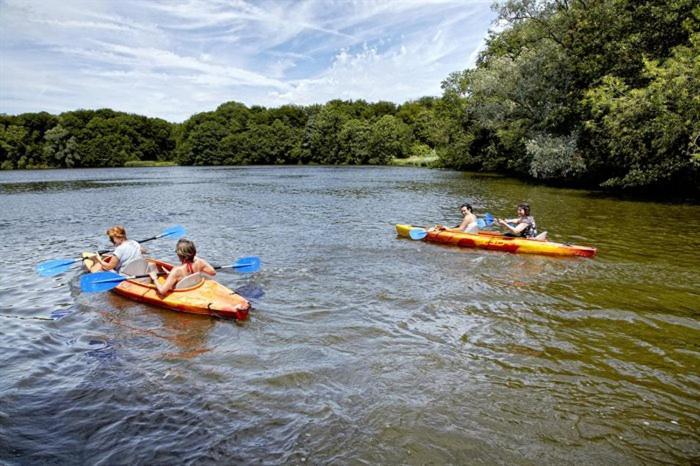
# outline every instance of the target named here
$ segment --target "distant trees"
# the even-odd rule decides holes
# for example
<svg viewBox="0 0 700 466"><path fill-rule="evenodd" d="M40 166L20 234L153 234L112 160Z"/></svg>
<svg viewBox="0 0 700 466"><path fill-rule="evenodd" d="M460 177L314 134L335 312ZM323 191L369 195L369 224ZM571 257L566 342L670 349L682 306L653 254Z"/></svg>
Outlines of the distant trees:
<svg viewBox="0 0 700 466"><path fill-rule="evenodd" d="M412 143L421 138L432 144L429 133L430 121L434 118L430 109L419 103L407 103L422 108L422 121L412 126L405 123L399 115L402 107L389 102L368 103L362 100L354 101L333 100L323 105L313 105L306 107L288 105L277 108L247 107L240 103L230 102L222 105L214 111L195 115L182 124L177 131L175 158L181 164L201 165L262 164L386 164L394 157L409 157Z"/></svg>
<svg viewBox="0 0 700 466"><path fill-rule="evenodd" d="M172 124L160 119L128 114L103 109L95 111L80 110L55 116L44 113L29 113L16 116L0 115L0 168L5 169L40 168L107 167L122 166L127 162L133 160L166 160L171 158L175 143Z"/></svg>
<svg viewBox="0 0 700 466"><path fill-rule="evenodd" d="M550 183L620 190L672 190L700 195L700 7L695 0L506 0L495 3L503 29L490 35L474 69L452 72L442 83L443 95L403 103L331 100L324 105L265 107L226 102L213 111L196 114L181 124L108 110L79 110L54 116L44 112L0 117L0 168L77 167L108 167L143 161L173 161L185 165L299 164L388 164L393 159L437 154L443 167L502 172Z"/></svg>
<svg viewBox="0 0 700 466"><path fill-rule="evenodd" d="M700 8L694 0L542 0L508 0L497 3L499 19L509 27L491 35L475 69L453 73L443 83L443 102L448 110L442 114L450 129L448 145L438 151L445 167L494 170L551 182L629 190L669 190L699 193L700 85Z"/></svg>

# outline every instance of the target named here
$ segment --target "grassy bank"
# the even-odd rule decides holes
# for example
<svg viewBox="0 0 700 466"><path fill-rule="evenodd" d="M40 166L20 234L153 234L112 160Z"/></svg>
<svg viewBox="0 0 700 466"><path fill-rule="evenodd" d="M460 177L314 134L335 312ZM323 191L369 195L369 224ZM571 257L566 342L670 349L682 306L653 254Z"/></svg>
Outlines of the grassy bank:
<svg viewBox="0 0 700 466"><path fill-rule="evenodd" d="M127 161L124 166L127 167L154 167L173 166L177 166L177 163L170 161Z"/></svg>
<svg viewBox="0 0 700 466"><path fill-rule="evenodd" d="M389 165L400 166L406 166L429 167L437 167L439 163L439 156L432 154L425 156L413 156L406 158L394 158L390 161Z"/></svg>

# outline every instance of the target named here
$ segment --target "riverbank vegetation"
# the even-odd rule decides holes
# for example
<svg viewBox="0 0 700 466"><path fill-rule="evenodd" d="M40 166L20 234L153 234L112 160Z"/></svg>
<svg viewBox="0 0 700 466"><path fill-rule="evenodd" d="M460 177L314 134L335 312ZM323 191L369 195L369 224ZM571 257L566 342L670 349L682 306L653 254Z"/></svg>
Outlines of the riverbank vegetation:
<svg viewBox="0 0 700 466"><path fill-rule="evenodd" d="M498 31L491 33L474 69L454 72L444 80L442 97L427 97L399 105L390 102L334 101L319 105L266 108L228 101L213 111L196 114L181 124L108 110L78 110L54 116L44 112L0 117L0 168L99 167L169 163L188 165L288 164L412 164L504 173L554 184L636 192L669 191L698 196L700 180L700 9L694 0L549 0L511 0L498 2Z"/></svg>

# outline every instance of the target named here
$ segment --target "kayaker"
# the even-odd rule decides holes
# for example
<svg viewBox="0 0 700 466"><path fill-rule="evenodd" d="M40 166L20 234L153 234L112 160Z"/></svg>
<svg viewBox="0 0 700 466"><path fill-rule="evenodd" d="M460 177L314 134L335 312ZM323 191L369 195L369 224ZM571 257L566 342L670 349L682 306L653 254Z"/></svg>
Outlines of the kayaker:
<svg viewBox="0 0 700 466"><path fill-rule="evenodd" d="M94 264L90 267L90 272L94 272L114 270L118 272L131 262L142 258L142 253L145 252L141 245L136 241L128 239L126 231L124 227L119 224L108 229L106 233L112 243L117 248L110 254L111 260L105 260L98 254L88 257L94 260Z"/></svg>
<svg viewBox="0 0 700 466"><path fill-rule="evenodd" d="M510 230L504 234L504 236L519 237L544 241L546 240L547 232L544 232L538 235L536 224L534 217L530 215L530 206L526 203L520 203L517 207L517 218L507 219L497 219L498 224Z"/></svg>
<svg viewBox="0 0 700 466"><path fill-rule="evenodd" d="M455 228L457 228L467 233L478 233L479 230L476 215L474 215L472 206L467 203L460 205L460 210L463 216L463 221Z"/></svg>
<svg viewBox="0 0 700 466"><path fill-rule="evenodd" d="M171 269L164 283L161 284L157 279L157 272L152 270L149 274L160 295L165 295L176 286L179 281L187 277L196 273L204 273L211 276L216 275L216 270L205 260L197 256L196 245L191 241L183 238L179 240L176 246L176 253L182 264Z"/></svg>
<svg viewBox="0 0 700 466"><path fill-rule="evenodd" d="M475 234L478 233L479 229L476 216L473 212L473 209L471 205L467 203L465 203L460 206L460 211L463 216L463 218L460 224L453 228L458 229L467 233L471 233ZM436 230L443 231L447 229L447 227L441 225L437 225L430 230Z"/></svg>

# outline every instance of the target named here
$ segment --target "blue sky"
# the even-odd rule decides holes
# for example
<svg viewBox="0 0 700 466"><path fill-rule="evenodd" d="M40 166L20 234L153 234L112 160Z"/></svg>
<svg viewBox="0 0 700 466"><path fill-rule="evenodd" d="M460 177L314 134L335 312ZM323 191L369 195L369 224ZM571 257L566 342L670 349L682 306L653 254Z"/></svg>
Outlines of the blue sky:
<svg viewBox="0 0 700 466"><path fill-rule="evenodd" d="M496 15L490 8L492 0L278 1L207 0L165 1L142 0L0 0L0 114L45 111L56 114L68 110L107 108L180 122L197 112L212 110L228 100L269 107L291 104L324 103L332 99L403 102L429 95L441 95L440 84L450 72L471 68Z"/></svg>

